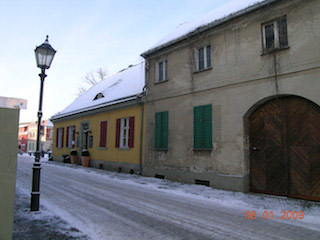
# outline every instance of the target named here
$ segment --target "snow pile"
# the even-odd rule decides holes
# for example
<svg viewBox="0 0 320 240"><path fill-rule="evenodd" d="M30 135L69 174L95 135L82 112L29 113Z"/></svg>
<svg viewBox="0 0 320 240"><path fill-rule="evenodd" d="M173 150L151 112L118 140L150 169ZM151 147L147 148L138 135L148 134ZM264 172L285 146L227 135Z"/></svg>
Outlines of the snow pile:
<svg viewBox="0 0 320 240"><path fill-rule="evenodd" d="M172 32L159 41L142 55L144 54L171 44L181 39L185 36L197 30L210 24L222 22L227 17L234 15L242 10L245 11L245 9L264 1L265 0L231 0L225 4L213 10L201 17L190 22L187 22L180 25Z"/></svg>
<svg viewBox="0 0 320 240"><path fill-rule="evenodd" d="M145 83L145 79L144 62L130 67L106 78L91 88L76 99L68 106L63 110L57 114L52 117L52 119L57 119L68 115L106 106L134 99L143 92L143 90ZM102 94L104 97L94 100L98 94Z"/></svg>
<svg viewBox="0 0 320 240"><path fill-rule="evenodd" d="M18 154L17 157L19 157L23 156L23 157L31 160L32 161L36 160L35 159L35 157L32 153L31 155L27 153L21 153L23 154ZM40 162L45 162L49 160L48 154L44 154L44 155L45 156L40 158Z"/></svg>

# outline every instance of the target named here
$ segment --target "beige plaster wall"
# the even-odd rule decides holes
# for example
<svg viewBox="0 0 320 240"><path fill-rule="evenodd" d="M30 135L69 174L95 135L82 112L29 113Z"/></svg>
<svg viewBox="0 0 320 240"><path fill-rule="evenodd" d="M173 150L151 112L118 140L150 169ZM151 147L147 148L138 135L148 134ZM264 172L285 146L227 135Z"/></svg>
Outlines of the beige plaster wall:
<svg viewBox="0 0 320 240"><path fill-rule="evenodd" d="M12 109L0 108L0 175L0 240L8 240L12 238L14 205L15 197L16 171L17 163L17 139L18 133L19 109Z"/></svg>
<svg viewBox="0 0 320 240"><path fill-rule="evenodd" d="M320 105L320 95L318 91L320 87L320 28L320 2L315 0L302 1L298 0L284 1L231 21L176 45L149 56L149 62L147 86L147 124L149 131L146 131L146 142L145 171L146 175L151 175L160 171L165 175L165 171L177 171L176 175L193 175L197 173L207 180L211 178L215 183L210 184L222 188L246 191L249 171L249 163L247 151L247 137L244 125L244 117L248 110L262 99L281 94L288 94L304 97ZM193 107L206 104L212 104L213 133L212 131L214 149L210 152L193 151ZM261 24L284 15L287 15L289 48L272 54L262 54ZM153 150L154 138L154 112L169 111L169 148L167 152ZM212 69L199 72L195 72L194 49L198 46L202 46L210 43L212 50ZM155 68L156 62L164 58L168 59L168 81L161 83L155 84ZM226 176L238 177L227 186L222 183Z"/></svg>

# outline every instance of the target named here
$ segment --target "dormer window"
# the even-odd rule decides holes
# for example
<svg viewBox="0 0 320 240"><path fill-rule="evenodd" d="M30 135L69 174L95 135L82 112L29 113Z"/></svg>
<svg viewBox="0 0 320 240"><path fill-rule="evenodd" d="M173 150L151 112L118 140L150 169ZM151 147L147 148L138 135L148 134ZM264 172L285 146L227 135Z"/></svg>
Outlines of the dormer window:
<svg viewBox="0 0 320 240"><path fill-rule="evenodd" d="M93 100L95 100L99 99L104 98L104 95L102 93L98 93Z"/></svg>

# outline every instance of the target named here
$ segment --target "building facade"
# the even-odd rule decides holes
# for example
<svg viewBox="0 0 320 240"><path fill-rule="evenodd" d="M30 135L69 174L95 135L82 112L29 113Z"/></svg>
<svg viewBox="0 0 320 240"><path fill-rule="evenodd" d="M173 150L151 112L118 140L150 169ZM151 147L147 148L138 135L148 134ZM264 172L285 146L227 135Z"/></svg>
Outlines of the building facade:
<svg viewBox="0 0 320 240"><path fill-rule="evenodd" d="M28 133L28 128L30 123L19 123L18 138L18 148L20 152L27 152Z"/></svg>
<svg viewBox="0 0 320 240"><path fill-rule="evenodd" d="M199 183L222 189L268 193L316 200L320 200L320 93L320 56L319 51L320 27L320 2L315 0L266 0L235 13L212 21L174 38L175 32L166 38L153 48L141 54L146 60L146 82L147 86L146 101L146 123L148 131L146 131L144 176L153 176L190 183Z"/></svg>
<svg viewBox="0 0 320 240"><path fill-rule="evenodd" d="M54 134L53 159L57 161L63 161L63 156L70 155L71 150L76 150L79 164L81 161L81 154L82 150L87 149L90 155L90 166L114 171L132 173L141 172L143 157L142 131L143 127L144 106L142 103L143 90L145 85L144 68L144 63L130 67L111 76L100 82L79 97L65 109L51 118L54 124Z"/></svg>
<svg viewBox="0 0 320 240"><path fill-rule="evenodd" d="M28 153L32 153L36 151L37 131L37 122L28 122L26 123L20 123L19 125L18 140L18 149L22 152ZM52 151L53 128L53 123L49 120L43 120L41 125L40 134L40 150L44 151L45 152Z"/></svg>

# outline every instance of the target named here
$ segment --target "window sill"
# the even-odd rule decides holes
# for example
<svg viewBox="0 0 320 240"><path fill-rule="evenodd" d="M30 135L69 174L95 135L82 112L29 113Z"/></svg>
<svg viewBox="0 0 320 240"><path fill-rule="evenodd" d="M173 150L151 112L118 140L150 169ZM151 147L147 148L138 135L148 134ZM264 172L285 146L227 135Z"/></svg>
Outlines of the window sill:
<svg viewBox="0 0 320 240"><path fill-rule="evenodd" d="M196 151L211 151L214 149L212 148L194 148L191 150Z"/></svg>
<svg viewBox="0 0 320 240"><path fill-rule="evenodd" d="M168 82L168 79L160 81L157 81L154 83L155 85L163 83Z"/></svg>
<svg viewBox="0 0 320 240"><path fill-rule="evenodd" d="M287 50L291 47L287 46L286 47L278 48L276 48L268 50L263 50L263 53L262 51L261 56L268 55L274 53L276 53L282 51Z"/></svg>
<svg viewBox="0 0 320 240"><path fill-rule="evenodd" d="M128 147L119 147L118 150L130 150L130 148Z"/></svg>
<svg viewBox="0 0 320 240"><path fill-rule="evenodd" d="M154 148L154 151L168 151L168 148Z"/></svg>
<svg viewBox="0 0 320 240"><path fill-rule="evenodd" d="M197 70L193 72L195 74L203 72L210 70L212 70L212 67L208 67L210 68L206 68L201 70Z"/></svg>
<svg viewBox="0 0 320 240"><path fill-rule="evenodd" d="M98 150L108 150L108 148L106 147L98 147Z"/></svg>

